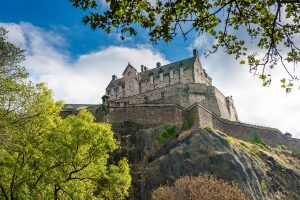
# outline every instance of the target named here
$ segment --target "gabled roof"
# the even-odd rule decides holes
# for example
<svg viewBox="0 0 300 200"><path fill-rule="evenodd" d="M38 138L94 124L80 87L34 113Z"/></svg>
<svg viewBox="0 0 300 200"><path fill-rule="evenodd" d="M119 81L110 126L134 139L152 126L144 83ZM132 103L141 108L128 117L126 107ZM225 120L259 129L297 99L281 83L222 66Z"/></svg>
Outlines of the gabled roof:
<svg viewBox="0 0 300 200"><path fill-rule="evenodd" d="M189 58L172 63L159 67L161 68L156 68L147 70L140 73L141 79L139 80L143 81L141 82L149 80L149 76L159 76L160 73L163 73L164 75L169 73L170 69L177 71L179 71L182 66L184 69L185 70L193 68L195 59L195 57L190 57L192 58Z"/></svg>
<svg viewBox="0 0 300 200"><path fill-rule="evenodd" d="M124 86L124 82L123 78L120 78L116 80L112 80L109 84L106 89L107 90L111 88L116 88L120 86L124 87L122 86Z"/></svg>
<svg viewBox="0 0 300 200"><path fill-rule="evenodd" d="M130 69L132 69L136 71L137 71L129 62L127 66L122 74L123 75Z"/></svg>
<svg viewBox="0 0 300 200"><path fill-rule="evenodd" d="M148 81L150 76L159 76L160 73L163 73L164 75L169 73L170 69L177 71L179 71L182 66L185 69L183 70L191 69L193 68L195 60L195 57L191 57L189 58L172 63L162 66L159 68L155 68L144 71L140 73L140 80L141 82ZM113 80L111 81L107 87L106 90L108 90L112 88L117 88L120 86L124 87L124 82L123 78L119 78L121 79ZM138 71L129 63L123 73L123 75L130 69L135 69L133 70Z"/></svg>

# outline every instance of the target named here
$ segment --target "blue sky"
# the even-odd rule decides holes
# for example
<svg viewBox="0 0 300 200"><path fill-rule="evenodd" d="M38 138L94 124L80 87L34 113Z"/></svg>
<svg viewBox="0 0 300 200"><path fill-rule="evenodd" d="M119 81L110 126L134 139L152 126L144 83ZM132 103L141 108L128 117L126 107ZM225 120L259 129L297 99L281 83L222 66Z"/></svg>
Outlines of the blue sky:
<svg viewBox="0 0 300 200"><path fill-rule="evenodd" d="M92 31L81 23L84 12L79 9L74 8L68 0L8 0L1 2L0 13L0 26L4 26L9 32L8 39L18 46L26 50L26 60L22 63L30 73L30 78L36 82L44 82L53 90L55 99L61 99L68 103L101 103L101 97L104 93L105 88L110 81L113 74L120 76L129 61L140 71L140 65L145 65L149 68L154 68L157 61L164 64L186 58L192 55L192 49L195 48L202 52L210 47L213 41L209 40L206 35L198 35L192 32L186 42L179 34L175 40L169 43L159 42L157 46L152 46L145 31L140 32L137 37L129 37L124 41L120 41L118 32L113 32L109 35L100 30ZM288 96L280 87L280 80L282 72L279 67L273 70L273 82L270 87L264 88L258 78L252 76L246 66L242 66L231 56L226 55L222 49L217 53L206 58L200 55L201 63L213 79L213 84L226 96L232 95L239 115L239 120L278 128L283 132L288 131L300 139L300 102L300 90L296 89Z"/></svg>
<svg viewBox="0 0 300 200"><path fill-rule="evenodd" d="M66 47L73 58L84 53L96 50L97 48L112 45L117 45L134 46L139 43L152 45L149 41L149 39L142 30L137 36L128 38L124 41L118 40L116 35L116 31L108 35L101 30L91 31L88 25L82 25L82 17L86 15L83 11L72 6L71 2L67 0L17 0L13 1L8 1L2 2L2 6L0 8L0 22L13 22L17 23L22 22L29 22L34 25L46 29L46 30L58 32L66 38L69 45ZM187 48L196 36L192 33L186 42L180 35L175 41L168 43L160 42L154 47L166 56L167 59L174 60L184 58L191 55L191 51L182 51L182 48Z"/></svg>

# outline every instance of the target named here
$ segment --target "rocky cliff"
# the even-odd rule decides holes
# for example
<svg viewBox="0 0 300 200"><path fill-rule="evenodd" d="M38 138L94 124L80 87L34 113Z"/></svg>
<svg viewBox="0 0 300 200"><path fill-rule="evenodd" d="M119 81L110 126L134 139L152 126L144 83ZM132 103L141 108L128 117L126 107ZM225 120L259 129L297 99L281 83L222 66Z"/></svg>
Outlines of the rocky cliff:
<svg viewBox="0 0 300 200"><path fill-rule="evenodd" d="M150 129L140 129L137 125L130 123L126 123L117 131L122 143L122 150L120 154L127 156L132 166L133 185L131 191L131 199L149 199L152 191L163 184L170 184L180 177L186 175L197 176L205 173L209 173L223 179L230 181L235 181L239 186L241 190L249 194L252 199L300 199L300 159L295 155L283 148L271 148L262 144L254 144L236 139L228 136L220 132L207 128L208 129L179 130L174 127L167 127L163 126Z"/></svg>

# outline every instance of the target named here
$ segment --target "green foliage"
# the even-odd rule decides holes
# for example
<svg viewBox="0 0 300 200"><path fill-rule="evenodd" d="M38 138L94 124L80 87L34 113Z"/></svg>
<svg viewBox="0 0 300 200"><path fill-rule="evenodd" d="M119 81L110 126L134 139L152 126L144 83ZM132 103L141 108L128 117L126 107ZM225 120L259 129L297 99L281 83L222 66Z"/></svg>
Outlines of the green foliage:
<svg viewBox="0 0 300 200"><path fill-rule="evenodd" d="M182 130L187 130L191 128L192 128L192 127L194 124L194 118L192 115L188 117L187 121L182 124L181 129Z"/></svg>
<svg viewBox="0 0 300 200"><path fill-rule="evenodd" d="M271 74L268 72L275 67L279 63L287 73L285 75L290 82L281 84L288 93L293 86L293 82L298 79L296 72L293 68L293 65L286 65L289 63L297 64L300 60L300 54L299 45L296 40L297 36L300 32L300 4L295 1L276 1L272 0L264 1L260 0L244 1L235 1L203 0L200 4L198 0L168 1L159 0L154 2L147 0L131 1L133 0L106 0L109 6L105 5L94 0L70 0L74 6L82 9L88 13L83 19L83 24L89 24L92 30L99 28L109 33L113 30L117 30L121 32L121 40L125 39L125 34L132 35L137 35L140 30L139 26L149 31L150 40L154 43L161 40L168 42L173 40L180 32L185 40L189 34L193 31L201 34L205 33L208 38L213 38L216 42L206 51L206 55L214 53L222 47L228 55L234 55L239 60L241 64L248 64L251 72L258 74L262 82L263 86L268 86L271 82ZM248 48L248 41L257 48Z"/></svg>
<svg viewBox="0 0 300 200"><path fill-rule="evenodd" d="M71 115L64 119L59 116L63 106L62 102L54 102L52 92L42 84L34 84L26 80L28 75L24 69L18 65L23 52L5 41L4 35L0 36L0 52L2 56L0 64L0 88L1 92L0 101L0 131L1 135L0 146L0 199L123 199L127 196L131 181L127 160L122 158L119 162L111 164L108 162L109 156L118 146L111 129L111 125L103 123L95 123L92 114L83 109L76 115Z"/></svg>
<svg viewBox="0 0 300 200"><path fill-rule="evenodd" d="M266 194L267 196L268 190L268 188L265 181L262 179L260 183L262 190L265 196Z"/></svg>
<svg viewBox="0 0 300 200"><path fill-rule="evenodd" d="M177 131L177 130L176 126L171 126L166 128L156 137L156 140L159 145L160 144L174 137Z"/></svg>
<svg viewBox="0 0 300 200"><path fill-rule="evenodd" d="M293 153L295 155L299 155L300 157L300 150L298 148L297 150L293 150L292 154Z"/></svg>
<svg viewBox="0 0 300 200"><path fill-rule="evenodd" d="M205 125L204 130L205 130L211 133L215 133L217 131L212 128L213 127L206 126Z"/></svg>
<svg viewBox="0 0 300 200"><path fill-rule="evenodd" d="M276 144L276 148L281 149L285 149L285 145L281 142L279 142Z"/></svg>
<svg viewBox="0 0 300 200"><path fill-rule="evenodd" d="M258 133L254 132L252 135L252 139L251 142L257 145L262 146L266 146L266 145L263 141Z"/></svg>
<svg viewBox="0 0 300 200"><path fill-rule="evenodd" d="M228 143L230 146L233 142L233 138L229 136L225 137L225 139Z"/></svg>

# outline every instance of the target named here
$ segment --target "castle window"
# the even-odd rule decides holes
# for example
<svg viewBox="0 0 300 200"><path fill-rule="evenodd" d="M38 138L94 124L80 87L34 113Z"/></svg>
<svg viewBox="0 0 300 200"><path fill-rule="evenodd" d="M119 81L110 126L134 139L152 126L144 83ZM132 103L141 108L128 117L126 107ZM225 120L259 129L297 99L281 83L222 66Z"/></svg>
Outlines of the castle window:
<svg viewBox="0 0 300 200"><path fill-rule="evenodd" d="M150 84L153 84L154 83L153 76L150 76Z"/></svg>
<svg viewBox="0 0 300 200"><path fill-rule="evenodd" d="M172 69L170 72L170 78L173 79L174 77L174 73Z"/></svg>
<svg viewBox="0 0 300 200"><path fill-rule="evenodd" d="M184 72L183 68L180 68L180 75L183 76L184 74Z"/></svg>
<svg viewBox="0 0 300 200"><path fill-rule="evenodd" d="M111 93L113 96L115 92L114 88L111 88Z"/></svg>
<svg viewBox="0 0 300 200"><path fill-rule="evenodd" d="M131 91L133 91L133 82L129 82L128 90L129 89Z"/></svg>
<svg viewBox="0 0 300 200"><path fill-rule="evenodd" d="M128 74L129 77L131 74L130 70L127 74Z"/></svg>
<svg viewBox="0 0 300 200"><path fill-rule="evenodd" d="M164 73L160 73L160 80L162 83L164 79L163 74Z"/></svg>

